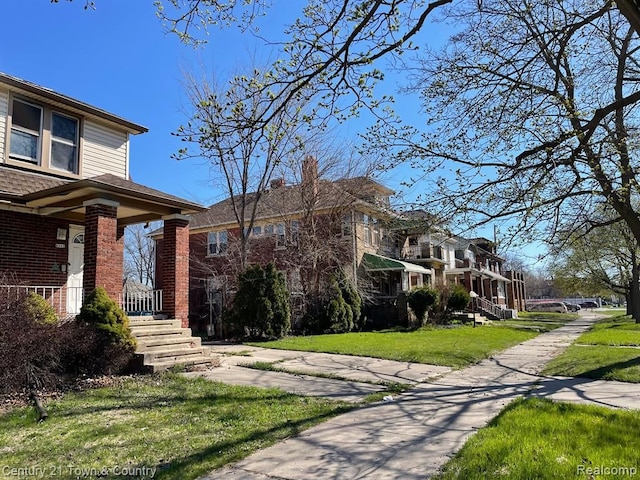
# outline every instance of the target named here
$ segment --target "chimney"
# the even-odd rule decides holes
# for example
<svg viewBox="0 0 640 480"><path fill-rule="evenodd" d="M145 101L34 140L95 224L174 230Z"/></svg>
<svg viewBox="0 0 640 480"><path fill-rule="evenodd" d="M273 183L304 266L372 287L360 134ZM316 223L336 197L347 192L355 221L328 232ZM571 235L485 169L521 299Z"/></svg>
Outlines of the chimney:
<svg viewBox="0 0 640 480"><path fill-rule="evenodd" d="M275 189L283 187L285 184L285 179L283 178L279 178L271 180L270 185L271 189Z"/></svg>
<svg viewBox="0 0 640 480"><path fill-rule="evenodd" d="M316 158L312 156L308 156L303 160L302 171L302 185L307 186L311 190L313 197L317 196L318 192L318 162Z"/></svg>

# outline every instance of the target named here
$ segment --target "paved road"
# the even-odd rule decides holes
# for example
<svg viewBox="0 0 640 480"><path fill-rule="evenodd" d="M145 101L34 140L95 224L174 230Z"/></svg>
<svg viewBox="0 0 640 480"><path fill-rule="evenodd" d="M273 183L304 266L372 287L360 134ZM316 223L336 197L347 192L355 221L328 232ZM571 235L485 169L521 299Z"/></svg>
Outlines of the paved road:
<svg viewBox="0 0 640 480"><path fill-rule="evenodd" d="M554 399L586 402L619 407L640 408L640 388L616 382L594 382L582 379L541 378L537 375L546 362L558 354L599 317L587 311L579 320L520 344L496 356L464 369L430 376L428 382L422 382L392 401L370 404L335 418L264 450L259 451L234 465L215 471L203 478L207 480L220 479L262 480L267 479L425 479L434 474L456 452L476 430L484 426L515 398L529 393ZM288 361L295 361L297 352L289 352ZM407 365L401 372L413 371L413 366Z"/></svg>

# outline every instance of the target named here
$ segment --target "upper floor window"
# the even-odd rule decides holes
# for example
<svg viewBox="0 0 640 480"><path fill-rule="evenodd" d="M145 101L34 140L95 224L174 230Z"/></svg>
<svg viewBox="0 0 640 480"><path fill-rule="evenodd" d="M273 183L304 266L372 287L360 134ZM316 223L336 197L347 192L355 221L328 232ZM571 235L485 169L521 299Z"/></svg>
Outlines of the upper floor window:
<svg viewBox="0 0 640 480"><path fill-rule="evenodd" d="M372 243L372 237L370 223L370 218L369 216L365 214L363 218L364 232L364 241L365 245L371 245Z"/></svg>
<svg viewBox="0 0 640 480"><path fill-rule="evenodd" d="M286 245L285 225L284 223L280 223L275 226L276 246L277 247L285 247Z"/></svg>
<svg viewBox="0 0 640 480"><path fill-rule="evenodd" d="M41 144L42 118L42 108L16 99L13 103L12 123L10 141L10 155L14 158L37 164L39 163Z"/></svg>
<svg viewBox="0 0 640 480"><path fill-rule="evenodd" d="M60 169L75 173L77 169L78 120L76 119L53 112L52 115L51 140L51 167Z"/></svg>
<svg viewBox="0 0 640 480"><path fill-rule="evenodd" d="M350 237L351 236L352 228L352 223L351 214L350 214L343 216L341 226L342 230L342 236L346 237Z"/></svg>
<svg viewBox="0 0 640 480"><path fill-rule="evenodd" d="M299 236L299 224L298 220L292 220L290 224L290 240L292 245L296 245L298 244Z"/></svg>
<svg viewBox="0 0 640 480"><path fill-rule="evenodd" d="M207 249L208 255L219 255L224 253L227 251L228 241L228 236L227 231L221 231L217 232L208 232L208 247Z"/></svg>
<svg viewBox="0 0 640 480"><path fill-rule="evenodd" d="M14 160L25 162L47 169L55 169L77 174L79 170L78 160L79 124L79 119L46 108L15 97L12 102L11 129L9 143L9 157Z"/></svg>

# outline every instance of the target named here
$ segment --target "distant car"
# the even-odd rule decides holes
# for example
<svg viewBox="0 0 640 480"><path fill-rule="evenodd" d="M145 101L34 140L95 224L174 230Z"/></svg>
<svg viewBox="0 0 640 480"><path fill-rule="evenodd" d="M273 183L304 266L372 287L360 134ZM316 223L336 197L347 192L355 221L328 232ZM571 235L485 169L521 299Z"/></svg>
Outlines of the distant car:
<svg viewBox="0 0 640 480"><path fill-rule="evenodd" d="M599 306L596 302L592 301L587 301L579 304L581 308L599 308Z"/></svg>
<svg viewBox="0 0 640 480"><path fill-rule="evenodd" d="M576 304L564 302L566 306L568 311L575 312L581 310L581 306Z"/></svg>
<svg viewBox="0 0 640 480"><path fill-rule="evenodd" d="M564 303L560 302L543 302L539 303L528 304L526 308L528 311L537 312L567 313L567 308Z"/></svg>

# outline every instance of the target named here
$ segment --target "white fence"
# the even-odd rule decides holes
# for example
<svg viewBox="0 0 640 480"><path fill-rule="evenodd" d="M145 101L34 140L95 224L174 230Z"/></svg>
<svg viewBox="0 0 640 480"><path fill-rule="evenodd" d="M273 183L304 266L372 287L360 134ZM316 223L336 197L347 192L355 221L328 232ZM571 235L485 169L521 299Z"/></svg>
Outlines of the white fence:
<svg viewBox="0 0 640 480"><path fill-rule="evenodd" d="M82 287L48 286L6 285L0 285L0 291L8 300L17 299L22 295L33 293L40 295L52 306L59 317L63 318L79 314L84 298L84 291ZM163 299L162 290L150 290L146 291L125 292L119 296L119 303L122 309L128 314L155 314L161 312Z"/></svg>

